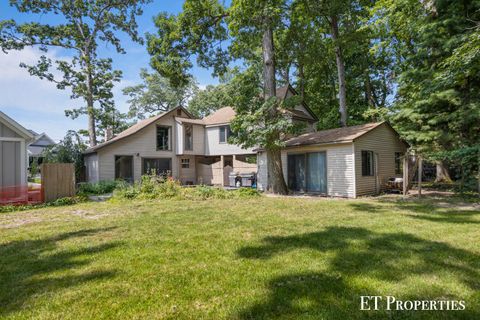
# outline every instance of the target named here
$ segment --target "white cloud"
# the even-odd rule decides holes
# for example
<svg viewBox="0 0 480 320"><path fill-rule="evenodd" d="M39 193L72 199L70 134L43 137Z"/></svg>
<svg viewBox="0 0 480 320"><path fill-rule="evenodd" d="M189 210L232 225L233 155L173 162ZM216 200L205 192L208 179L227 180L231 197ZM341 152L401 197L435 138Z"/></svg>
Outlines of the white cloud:
<svg viewBox="0 0 480 320"><path fill-rule="evenodd" d="M83 100L70 100L70 89L62 90L57 89L54 83L29 75L26 69L18 67L20 63L32 64L36 63L41 55L45 53L33 48L26 48L21 51L13 51L8 54L0 52L0 109L8 114L17 121L28 128L40 132L46 132L55 140L62 139L67 131L71 129L76 130L87 127L86 117L81 117L75 120L65 117L64 110L82 106ZM124 113L128 110L127 97L122 94L122 88L133 85L133 81L123 79L120 83L116 84L113 90L117 108ZM45 54L52 60L68 59L70 58L59 55L57 51L50 51Z"/></svg>

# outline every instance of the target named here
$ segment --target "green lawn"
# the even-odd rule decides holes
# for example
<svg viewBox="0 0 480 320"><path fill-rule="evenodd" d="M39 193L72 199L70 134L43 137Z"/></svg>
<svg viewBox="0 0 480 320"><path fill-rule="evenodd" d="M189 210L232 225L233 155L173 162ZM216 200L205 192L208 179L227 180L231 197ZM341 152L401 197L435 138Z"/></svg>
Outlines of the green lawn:
<svg viewBox="0 0 480 320"><path fill-rule="evenodd" d="M382 318L399 319L421 318L436 319L480 319L480 211L469 208L437 207L440 201L419 203L385 200L343 200L272 198L261 197L256 199L196 201L138 201L110 203L93 203L0 214L0 318L69 319L179 319L319 319ZM394 295L398 299L453 299L466 301L466 311L430 312L415 312L359 311L361 295Z"/></svg>

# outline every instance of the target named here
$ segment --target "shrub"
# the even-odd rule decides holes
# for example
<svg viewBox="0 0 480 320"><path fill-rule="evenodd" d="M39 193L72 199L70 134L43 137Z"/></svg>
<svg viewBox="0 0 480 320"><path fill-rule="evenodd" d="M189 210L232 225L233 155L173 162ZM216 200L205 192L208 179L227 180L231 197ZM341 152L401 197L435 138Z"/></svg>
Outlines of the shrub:
<svg viewBox="0 0 480 320"><path fill-rule="evenodd" d="M121 181L101 181L97 183L83 183L79 185L78 193L82 194L93 195L99 195L108 193L112 193L120 182Z"/></svg>
<svg viewBox="0 0 480 320"><path fill-rule="evenodd" d="M144 175L139 182L129 185L125 183L118 185L114 192L114 198L125 199L132 199L136 198L143 199L169 199L173 198L180 199L197 200L220 199L245 198L259 196L258 190L248 188L243 188L232 191L228 191L222 188L202 185L193 187L182 188L180 183L171 178L164 179L155 175Z"/></svg>
<svg viewBox="0 0 480 320"><path fill-rule="evenodd" d="M50 207L64 206L76 204L81 202L86 201L86 198L81 196L77 196L73 197L68 197L60 198L54 201L46 203L41 204L37 204L13 205L0 206L0 213L12 212L23 211L33 209L37 209L41 208Z"/></svg>

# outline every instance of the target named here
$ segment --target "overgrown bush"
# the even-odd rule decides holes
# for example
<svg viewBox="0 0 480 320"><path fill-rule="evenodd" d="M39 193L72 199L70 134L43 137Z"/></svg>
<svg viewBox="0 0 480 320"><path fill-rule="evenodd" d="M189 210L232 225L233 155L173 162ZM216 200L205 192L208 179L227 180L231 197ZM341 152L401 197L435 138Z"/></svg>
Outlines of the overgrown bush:
<svg viewBox="0 0 480 320"><path fill-rule="evenodd" d="M79 184L78 194L96 195L99 195L108 193L112 193L120 182L118 181L101 181L97 183L85 183Z"/></svg>
<svg viewBox="0 0 480 320"><path fill-rule="evenodd" d="M182 188L179 182L170 178L164 179L154 175L145 175L137 182L132 185L124 184L118 185L114 192L114 198L121 199L173 199L203 200L212 199L222 199L245 198L259 196L258 190L248 188L243 188L236 190L229 191L222 188L202 185L200 186Z"/></svg>

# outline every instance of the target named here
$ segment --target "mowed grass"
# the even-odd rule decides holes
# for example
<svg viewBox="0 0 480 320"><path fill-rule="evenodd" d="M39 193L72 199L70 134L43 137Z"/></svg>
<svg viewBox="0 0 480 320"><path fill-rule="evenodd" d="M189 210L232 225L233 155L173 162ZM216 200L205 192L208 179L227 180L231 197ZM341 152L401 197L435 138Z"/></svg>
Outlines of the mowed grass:
<svg viewBox="0 0 480 320"><path fill-rule="evenodd" d="M480 212L474 208L438 207L436 201L408 202L381 199L343 200L276 198L262 197L242 200L184 201L140 201L109 203L86 203L67 207L49 208L13 213L0 214L0 317L15 319L321 319L480 319ZM466 311L427 312L397 311L360 311L360 295L392 295L398 299L445 300L466 300Z"/></svg>

